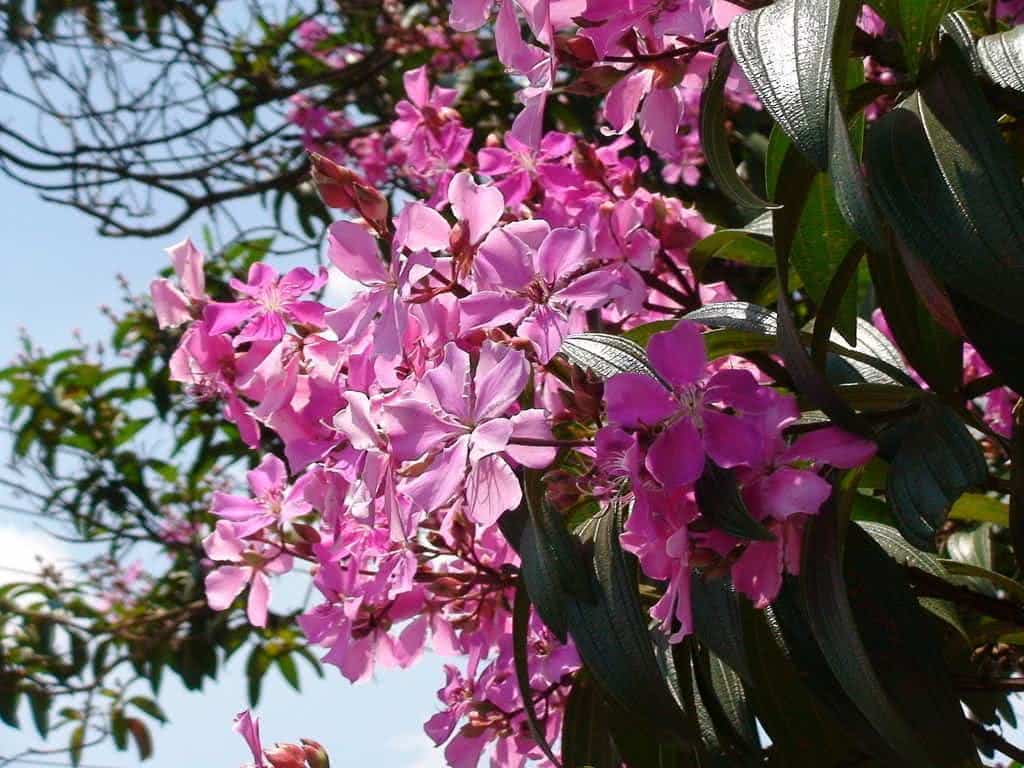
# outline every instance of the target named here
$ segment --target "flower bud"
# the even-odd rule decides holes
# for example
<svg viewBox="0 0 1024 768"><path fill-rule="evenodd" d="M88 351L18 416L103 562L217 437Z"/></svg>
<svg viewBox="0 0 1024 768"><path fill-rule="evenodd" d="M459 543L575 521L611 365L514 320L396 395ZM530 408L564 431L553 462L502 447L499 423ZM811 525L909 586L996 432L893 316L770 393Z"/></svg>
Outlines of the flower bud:
<svg viewBox="0 0 1024 768"><path fill-rule="evenodd" d="M312 180L322 200L327 207L355 210L381 233L386 233L388 226L388 204L386 199L381 193L350 170L317 153L310 153L312 168Z"/></svg>
<svg viewBox="0 0 1024 768"><path fill-rule="evenodd" d="M322 745L315 741L302 738L300 741L302 745L309 768L329 768L330 763L328 753Z"/></svg>
<svg viewBox="0 0 1024 768"><path fill-rule="evenodd" d="M599 58L593 43L590 39L580 35L573 36L559 36L556 40L556 44L561 57L569 62L578 69L583 69L592 65Z"/></svg>
<svg viewBox="0 0 1024 768"><path fill-rule="evenodd" d="M276 744L272 747L264 751L264 756L269 763L275 768L305 768L306 758L306 754L301 746L293 744Z"/></svg>

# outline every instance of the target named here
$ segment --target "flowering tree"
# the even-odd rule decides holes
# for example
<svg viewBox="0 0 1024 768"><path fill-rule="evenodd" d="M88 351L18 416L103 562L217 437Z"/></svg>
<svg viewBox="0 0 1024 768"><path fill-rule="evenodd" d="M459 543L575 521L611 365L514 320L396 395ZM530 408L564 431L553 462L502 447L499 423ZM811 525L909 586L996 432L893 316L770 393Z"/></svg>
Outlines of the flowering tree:
<svg viewBox="0 0 1024 768"><path fill-rule="evenodd" d="M353 683L382 667L410 667L427 649L450 658L426 732L450 765L669 766L980 766L979 754L1024 755L989 726L1015 721L1010 699L1024 622L1022 480L1024 370L1014 345L1024 320L1020 118L1024 48L1015 3L777 1L773 3L570 0L454 0L430 60L406 63L389 124L352 136L323 127L355 116L297 104L294 113L323 205L343 213L325 229L326 265L280 270L260 260L210 294L204 254L189 240L169 249L175 273L152 283L152 305L161 330L181 333L167 366L170 378L238 431L238 450L251 456L246 487L212 493L202 541L206 606L243 610L251 626L265 628L274 579L306 561L320 601L295 619L306 644ZM237 719L257 766L321 766L327 758L317 744L263 749L251 714ZM304 46L342 73L369 53L332 44L332 30L311 17L296 30ZM466 88L489 78L517 102L488 112L493 90ZM348 298L330 302L321 291L331 275L347 277Z"/></svg>

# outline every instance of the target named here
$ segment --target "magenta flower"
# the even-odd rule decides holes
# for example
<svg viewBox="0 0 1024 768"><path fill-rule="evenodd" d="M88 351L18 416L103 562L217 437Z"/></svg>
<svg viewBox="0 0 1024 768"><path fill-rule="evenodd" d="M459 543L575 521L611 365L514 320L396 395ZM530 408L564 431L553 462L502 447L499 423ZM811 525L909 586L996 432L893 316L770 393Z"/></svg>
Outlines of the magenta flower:
<svg viewBox="0 0 1024 768"><path fill-rule="evenodd" d="M485 341L474 371L468 354L453 343L446 344L442 363L426 373L414 394L385 406L392 452L397 460L415 463L403 472L411 478L402 489L419 506L428 512L449 503L458 493L465 493L468 517L483 527L493 524L504 511L516 507L521 501L521 488L508 460L541 469L554 460L555 448L515 445L514 438L552 439L544 412L535 408L514 413L516 401L528 381L529 367L522 352Z"/></svg>
<svg viewBox="0 0 1024 768"><path fill-rule="evenodd" d="M310 512L313 508L304 498L305 489L312 476L305 475L294 486L288 486L286 465L277 457L268 453L257 468L247 472L247 479L252 498L219 492L214 493L211 512L221 518L233 522L235 535L241 537L249 536L271 525L287 523Z"/></svg>
<svg viewBox="0 0 1024 768"><path fill-rule="evenodd" d="M559 183L565 179L568 170L560 160L573 151L575 139L568 134L551 131L544 135L539 147L535 149L525 144L509 132L504 138L506 149L495 147L485 147L476 154L480 172L496 179L496 186L502 192L509 207L514 208L529 196L535 180L545 186L550 182Z"/></svg>
<svg viewBox="0 0 1024 768"><path fill-rule="evenodd" d="M292 567L292 556L282 553L278 546L246 541L236 532L234 524L227 520L219 520L213 532L203 540L204 549L211 559L238 564L223 565L208 573L205 579L205 589L209 606L214 611L226 610L248 584L250 588L247 603L247 616L253 626L262 627L266 626L270 589L269 575L278 575L290 571Z"/></svg>
<svg viewBox="0 0 1024 768"><path fill-rule="evenodd" d="M521 221L494 229L481 244L473 268L481 289L460 301L462 332L477 328L511 325L532 342L542 363L548 362L559 350L563 339L570 331L571 312L599 307L621 293L611 269L601 269L594 259L586 232L575 228L550 228L545 221Z"/></svg>
<svg viewBox="0 0 1024 768"><path fill-rule="evenodd" d="M254 760L252 768L263 768L267 765L264 761L259 728L259 719L252 716L251 711L247 709L235 715L232 730L241 735L249 748Z"/></svg>
<svg viewBox="0 0 1024 768"><path fill-rule="evenodd" d="M401 294L406 286L430 272L431 258L424 252L404 260L396 252L387 267L382 259L377 240L361 225L352 221L337 221L330 226L328 234L328 258L347 276L369 289L340 309L327 315L327 323L345 345L358 343L372 327L374 351L386 359L399 356L408 322L408 310ZM446 238L438 227L447 225L440 216L421 204L413 205L399 217L397 248L417 246L417 250L436 250L446 245Z"/></svg>
<svg viewBox="0 0 1024 768"><path fill-rule="evenodd" d="M209 299L205 291L204 256L187 237L185 240L164 250L171 258L174 271L178 279L179 287L165 279L158 279L151 282L150 289L153 306L160 328L171 328L193 320L199 310Z"/></svg>
<svg viewBox="0 0 1024 768"><path fill-rule="evenodd" d="M648 433L652 438L646 453L644 465L652 477L666 489L690 485L702 475L707 454L722 468L755 463L762 453L763 435L754 422L744 416L764 409L756 380L747 370L722 370L703 382L706 356L701 332L695 324L682 320L672 330L653 335L647 347L651 364L663 381L658 381L642 374L620 373L606 383L605 396L609 421L626 429ZM720 403L726 403L735 413L730 415L715 406Z"/></svg>
<svg viewBox="0 0 1024 768"><path fill-rule="evenodd" d="M435 86L431 89L425 65L416 69L405 72L402 77L408 99L399 101L396 107L397 117L391 125L390 132L398 139L408 139L418 131L436 132L446 122L459 116L451 107L457 96L456 90Z"/></svg>
<svg viewBox="0 0 1024 768"><path fill-rule="evenodd" d="M249 298L234 302L211 302L206 308L204 316L211 334L222 334L244 324L243 330L235 337L235 345L253 341L278 341L284 336L288 322L319 328L324 327L324 307L317 301L300 301L298 297L321 288L327 280L326 271L322 269L316 275L303 268L295 268L281 278L275 269L263 263L256 263L250 268L247 283L234 278L229 282L233 289Z"/></svg>

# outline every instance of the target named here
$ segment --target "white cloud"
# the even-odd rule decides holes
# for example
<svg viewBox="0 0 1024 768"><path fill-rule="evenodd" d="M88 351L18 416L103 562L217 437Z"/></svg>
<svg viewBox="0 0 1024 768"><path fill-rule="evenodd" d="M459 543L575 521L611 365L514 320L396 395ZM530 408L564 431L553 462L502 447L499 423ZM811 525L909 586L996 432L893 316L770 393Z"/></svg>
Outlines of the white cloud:
<svg viewBox="0 0 1024 768"><path fill-rule="evenodd" d="M60 541L41 530L24 526L0 525L0 583L23 580L28 576L39 573L42 563L52 564L65 559L69 556Z"/></svg>

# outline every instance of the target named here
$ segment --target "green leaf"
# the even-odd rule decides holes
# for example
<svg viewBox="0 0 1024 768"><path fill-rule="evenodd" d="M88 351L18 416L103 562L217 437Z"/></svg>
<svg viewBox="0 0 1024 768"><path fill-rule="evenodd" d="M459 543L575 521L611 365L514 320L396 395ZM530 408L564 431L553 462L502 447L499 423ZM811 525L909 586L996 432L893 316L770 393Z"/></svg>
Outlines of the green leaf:
<svg viewBox="0 0 1024 768"><path fill-rule="evenodd" d="M951 0L872 0L872 4L883 18L896 30L902 39L905 57L911 74L916 74L931 45L940 23L949 10L952 4Z"/></svg>
<svg viewBox="0 0 1024 768"><path fill-rule="evenodd" d="M939 626L922 611L906 579L905 571L859 526L851 526L847 537L845 570L849 599L860 635L872 664L892 702L898 703L900 713L918 736L917 754L927 755L933 765L948 768L979 766L976 749L943 656L943 646Z"/></svg>
<svg viewBox="0 0 1024 768"><path fill-rule="evenodd" d="M586 370L590 370L602 380L606 380L619 373L639 373L655 378L659 378L647 361L646 353L643 348L634 342L620 336L600 333L585 333L569 336L563 340L560 352L569 362Z"/></svg>
<svg viewBox="0 0 1024 768"><path fill-rule="evenodd" d="M932 765L922 752L922 746L901 712L897 710L881 683L862 640L849 598L843 569L845 533L847 529L847 505L856 489L844 487L841 492L837 489L818 515L809 519L806 527L801 570L800 588L806 615L818 645L841 688L879 735L901 765L924 767ZM861 530L855 526L850 531Z"/></svg>
<svg viewBox="0 0 1024 768"><path fill-rule="evenodd" d="M772 5L735 16L729 27L729 38L738 63L765 107L802 153L820 170L827 168L829 161L829 93L832 83L832 56L841 0L781 0Z"/></svg>
<svg viewBox="0 0 1024 768"><path fill-rule="evenodd" d="M983 485L986 477L986 466L983 454L968 430L952 410L932 398L921 400L915 413L897 423L881 436L882 453L894 453L887 481L887 496L901 532L909 542L920 549L934 551L934 535L944 522L953 503L970 487Z"/></svg>
<svg viewBox="0 0 1024 768"><path fill-rule="evenodd" d="M111 715L111 734L115 747L119 751L125 751L128 747L128 735L126 719L122 708L118 707L112 710Z"/></svg>
<svg viewBox="0 0 1024 768"><path fill-rule="evenodd" d="M140 760L147 760L152 754L152 741L150 733L146 725L140 720L136 718L126 718L126 725L136 745L139 755Z"/></svg>
<svg viewBox="0 0 1024 768"><path fill-rule="evenodd" d="M276 657L275 663L285 680L293 690L300 691L300 682L297 667L294 660L290 654L285 653Z"/></svg>
<svg viewBox="0 0 1024 768"><path fill-rule="evenodd" d="M948 579L949 573L942 565L940 560L932 554L923 552L914 547L901 536L896 528L885 524L870 522L857 522L861 527L881 546L892 559L901 564L910 565L943 579ZM950 625L966 638L967 634L963 626L955 607L948 601L931 598L920 598L920 605Z"/></svg>
<svg viewBox="0 0 1024 768"><path fill-rule="evenodd" d="M813 300L820 306L838 270L859 239L857 234L851 229L839 207L829 173L817 173L810 184L790 251L790 261ZM835 326L851 344L856 344L857 282L851 281L850 288L842 292ZM789 141L782 133L773 132L771 141L780 144L776 151L784 156Z"/></svg>
<svg viewBox="0 0 1024 768"><path fill-rule="evenodd" d="M738 484L732 471L721 467L708 457L705 462L704 471L695 484L695 495L697 504L702 514L713 527L739 538L749 540L769 541L775 538L765 527L751 516L740 494Z"/></svg>
<svg viewBox="0 0 1024 768"><path fill-rule="evenodd" d="M1020 355L1020 340L1024 335L1024 324L1009 319L987 306L971 299L950 287L950 295L958 318L968 339L985 360L1006 385L1018 392L1024 391L1024 356Z"/></svg>
<svg viewBox="0 0 1024 768"><path fill-rule="evenodd" d="M725 129L724 98L725 85L734 61L730 47L727 43L722 48L712 67L702 94L700 109L700 136L707 166L720 190L738 205L754 209L769 208L773 206L752 192L739 176L731 154L728 135Z"/></svg>
<svg viewBox="0 0 1024 768"><path fill-rule="evenodd" d="M523 486L523 500L519 508L503 515L499 523L504 536L521 557L521 573L529 598L547 627L564 643L568 628L565 604L570 595L591 599L591 585L587 575L579 544L569 533L561 516L555 508L547 502L540 472L533 470L525 470Z"/></svg>
<svg viewBox="0 0 1024 768"><path fill-rule="evenodd" d="M691 250L688 259L689 265L699 273L711 259L727 260L758 267L774 267L774 250L765 238L742 229L721 229L697 243Z"/></svg>
<svg viewBox="0 0 1024 768"><path fill-rule="evenodd" d="M636 560L625 553L618 542L622 524L620 507L615 505L596 522L592 572L593 601L573 598L566 601L569 630L585 665L595 680L611 699L633 716L649 722L651 728L678 735L682 724L682 716L661 673L648 632L646 613L639 602Z"/></svg>
<svg viewBox="0 0 1024 768"><path fill-rule="evenodd" d="M855 765L863 755L851 743L849 723L840 724L821 700L809 687L805 670L798 669L795 662L805 663L816 654L820 654L813 642L809 653L800 653L787 642L773 608L758 610L745 601L740 607L743 629L744 644L747 650L752 683L747 690L759 719L773 742L773 751L778 757L770 764L790 768L821 768L821 756L828 755L833 764L840 765L845 761ZM836 682L826 668L826 685L835 688Z"/></svg>
<svg viewBox="0 0 1024 768"><path fill-rule="evenodd" d="M779 186L779 198L784 207L773 212L776 258L776 276L779 283L778 309L779 349L797 391L810 405L826 414L835 424L853 433L870 437L873 433L871 426L843 401L819 368L812 362L805 349L793 312L789 287L790 255L798 231L800 214L803 209L815 172L792 147L786 153L781 172L788 182Z"/></svg>
<svg viewBox="0 0 1024 768"><path fill-rule="evenodd" d="M546 757L556 766L560 764L545 736L545 727L538 717L534 706L528 661L528 652L527 648L530 616L530 602L524 586L521 582L516 586L513 609L513 647L515 674L531 736Z"/></svg>
<svg viewBox="0 0 1024 768"><path fill-rule="evenodd" d="M584 669L577 673L566 703L561 735L562 765L566 768L618 768L621 762L610 736L609 712L601 697L600 693Z"/></svg>
<svg viewBox="0 0 1024 768"><path fill-rule="evenodd" d="M50 693L37 689L29 691L27 695L30 705L34 724L41 738L46 738L50 728L50 720L49 715L53 702L53 697Z"/></svg>
<svg viewBox="0 0 1024 768"><path fill-rule="evenodd" d="M166 723L167 719L159 705L152 699L145 697L137 696L129 699L128 703L153 718L162 723Z"/></svg>
<svg viewBox="0 0 1024 768"><path fill-rule="evenodd" d="M1024 604L1024 585L1004 575L973 563L949 559L938 560L949 575L967 577L973 580L983 580L989 582L995 589L1003 592L1017 603Z"/></svg>
<svg viewBox="0 0 1024 768"><path fill-rule="evenodd" d="M868 251L868 261L872 280L884 317L897 343L911 365L933 389L940 393L950 393L959 386L962 373L962 355L960 341L939 324L917 294L900 254L894 249L887 253Z"/></svg>
<svg viewBox="0 0 1024 768"><path fill-rule="evenodd" d="M998 499L978 493L964 493L954 503L948 516L955 519L978 522L989 522L1005 527L1009 526L1009 510L1006 504Z"/></svg>
<svg viewBox="0 0 1024 768"><path fill-rule="evenodd" d="M1014 321L1024 322L1024 194L1012 155L997 130L995 120L955 41L945 38L937 64L916 95L877 122L869 134L865 156L876 198L894 229L915 258L929 267L939 279L974 301Z"/></svg>
<svg viewBox="0 0 1024 768"><path fill-rule="evenodd" d="M80 724L74 728L70 735L68 748L71 764L76 768L80 765L83 751L85 735L85 724Z"/></svg>
<svg viewBox="0 0 1024 768"><path fill-rule="evenodd" d="M1008 31L982 37L975 43L978 59L985 73L997 84L1003 87L1024 92L1024 28L1018 26Z"/></svg>
<svg viewBox="0 0 1024 768"><path fill-rule="evenodd" d="M754 716L747 699L747 695L739 676L719 658L706 652L695 653L692 661L695 682L699 697L698 721L702 721L702 732L705 737L705 743L715 755L726 759L725 766L757 766L761 764L761 753Z"/></svg>
<svg viewBox="0 0 1024 768"><path fill-rule="evenodd" d="M753 681L744 641L742 615L737 595L730 579L709 577L693 572L691 579L691 602L694 634L701 643L724 661L748 683Z"/></svg>

